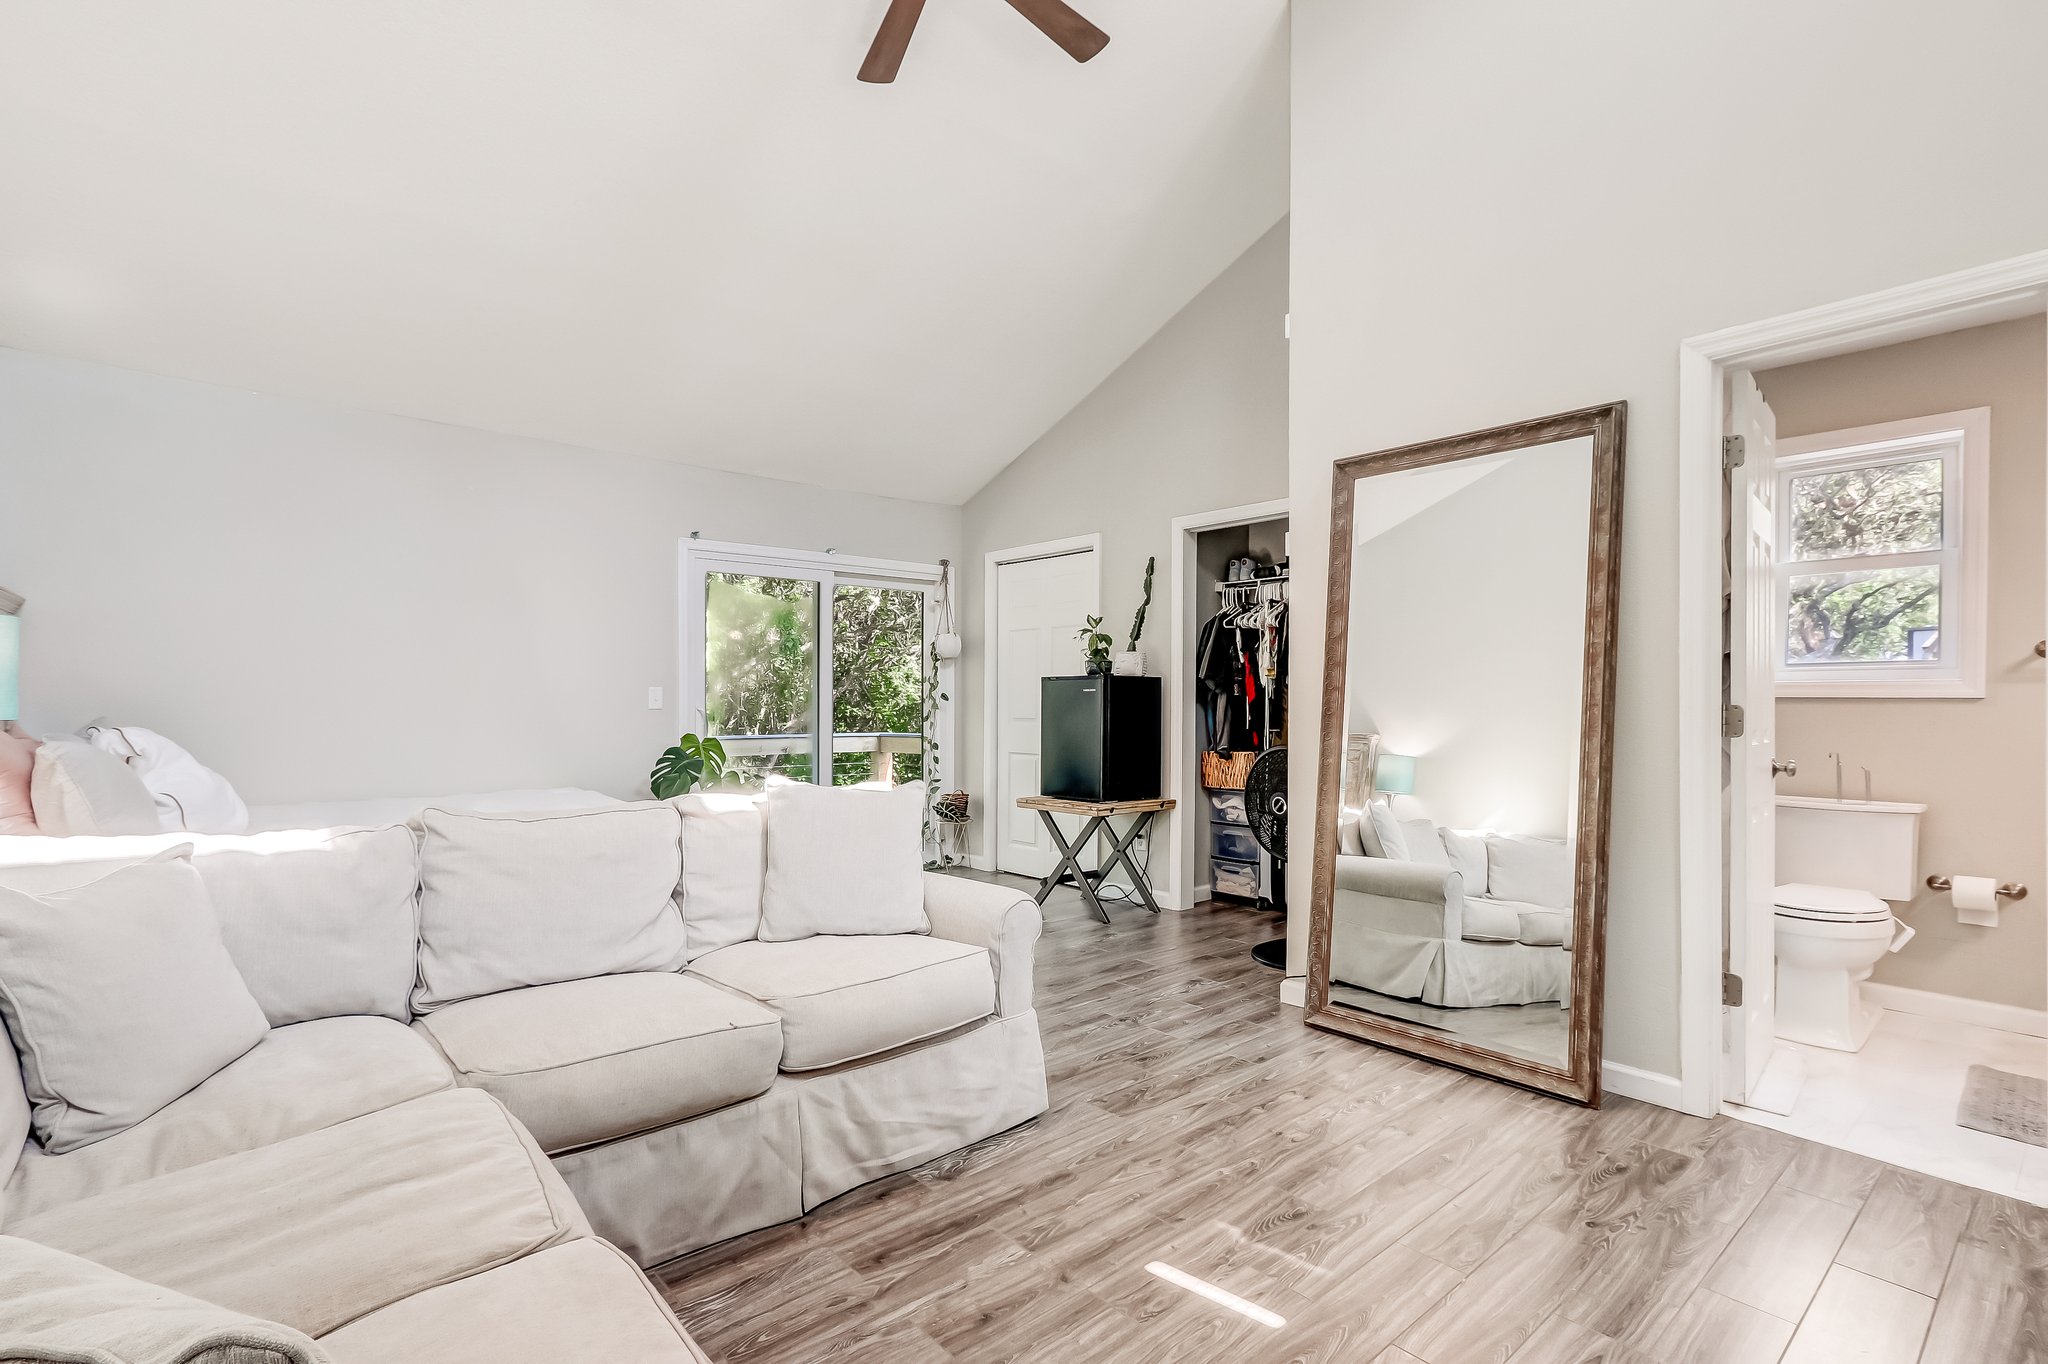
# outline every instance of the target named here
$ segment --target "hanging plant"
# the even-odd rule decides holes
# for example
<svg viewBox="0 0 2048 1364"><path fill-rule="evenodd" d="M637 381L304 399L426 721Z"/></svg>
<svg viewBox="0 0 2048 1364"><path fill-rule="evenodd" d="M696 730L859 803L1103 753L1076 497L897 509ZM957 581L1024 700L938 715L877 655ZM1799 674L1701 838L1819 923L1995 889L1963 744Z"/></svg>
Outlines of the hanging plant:
<svg viewBox="0 0 2048 1364"><path fill-rule="evenodd" d="M923 735L924 743L923 774L925 793L923 836L930 855L924 866L934 870L946 865L942 843L942 818L937 809L941 783L938 706L950 700L949 695L939 690L940 666L943 656L936 640L928 650L923 692Z"/></svg>

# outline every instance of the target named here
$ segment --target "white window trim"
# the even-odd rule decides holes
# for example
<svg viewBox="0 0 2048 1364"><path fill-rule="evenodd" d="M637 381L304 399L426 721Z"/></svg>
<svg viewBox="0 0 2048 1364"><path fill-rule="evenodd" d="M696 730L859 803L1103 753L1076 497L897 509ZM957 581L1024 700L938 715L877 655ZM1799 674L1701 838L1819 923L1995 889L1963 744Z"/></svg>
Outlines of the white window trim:
<svg viewBox="0 0 2048 1364"><path fill-rule="evenodd" d="M1985 694L1985 647L1988 624L1988 556L1990 408L1982 407L1778 441L1776 467L1780 554L1791 553L1789 481L1796 476L1907 457L1943 444L1959 444L1952 482L1945 473L1943 544L1941 550L1825 561L1779 561L1777 592L1779 630L1777 692L1780 697L1893 698L1982 698ZM1794 573L1810 573L1824 566L1912 565L1939 562L1944 568L1941 622L1943 662L1933 667L1922 664L1827 665L1823 676L1817 668L1792 668L1785 663L1782 630L1789 611L1789 582Z"/></svg>
<svg viewBox="0 0 2048 1364"><path fill-rule="evenodd" d="M914 586L926 590L925 645L927 656L934 637L937 588L943 565L735 542L715 541L689 537L679 540L678 586L679 682L682 721L679 732L700 732L704 722L705 682L702 631L705 610L704 573L714 568L819 581L821 605L830 601L830 588L839 583L874 586ZM932 789L944 790L959 761L954 751L957 705L941 700L934 729L940 750L937 762L927 769L927 778L938 778ZM939 692L952 697L957 691L957 661L943 661L939 668ZM830 650L822 650L819 677L821 699L833 690ZM818 716L817 725L821 740L830 727ZM823 771L821 752L813 757Z"/></svg>

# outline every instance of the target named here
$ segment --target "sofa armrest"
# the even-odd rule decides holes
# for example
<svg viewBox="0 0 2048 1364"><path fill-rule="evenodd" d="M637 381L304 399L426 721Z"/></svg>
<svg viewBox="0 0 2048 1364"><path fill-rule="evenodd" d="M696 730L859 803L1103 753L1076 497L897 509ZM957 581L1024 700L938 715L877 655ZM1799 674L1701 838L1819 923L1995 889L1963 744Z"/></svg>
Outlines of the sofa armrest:
<svg viewBox="0 0 2048 1364"><path fill-rule="evenodd" d="M996 977L997 1016L1012 1017L1032 1009L1034 947L1043 925L1039 907L1029 895L1010 887L937 873L926 872L924 904L934 937L984 948L990 953Z"/></svg>
<svg viewBox="0 0 2048 1364"><path fill-rule="evenodd" d="M12 1236L0 1236L0 1302L7 1320L0 1349L7 1359L48 1360L120 1359L138 1364L177 1364L181 1361L228 1359L254 1364L323 1364L328 1356L299 1331L179 1294L71 1254Z"/></svg>
<svg viewBox="0 0 2048 1364"><path fill-rule="evenodd" d="M1334 902L1341 916L1347 914L1382 930L1420 937L1437 936L1456 941L1462 934L1464 902L1462 875L1454 869L1432 864L1365 856L1339 855L1336 859Z"/></svg>

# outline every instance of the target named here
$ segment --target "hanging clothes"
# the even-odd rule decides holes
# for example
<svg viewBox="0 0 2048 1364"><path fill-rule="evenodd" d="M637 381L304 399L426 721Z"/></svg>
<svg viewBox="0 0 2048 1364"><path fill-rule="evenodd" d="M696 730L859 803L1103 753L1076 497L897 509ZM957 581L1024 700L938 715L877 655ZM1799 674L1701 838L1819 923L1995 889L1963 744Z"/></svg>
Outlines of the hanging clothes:
<svg viewBox="0 0 2048 1364"><path fill-rule="evenodd" d="M1196 675L1205 749L1216 752L1257 752L1281 745L1285 737L1288 610L1282 588L1276 583L1256 597L1230 603L1204 623L1197 639Z"/></svg>

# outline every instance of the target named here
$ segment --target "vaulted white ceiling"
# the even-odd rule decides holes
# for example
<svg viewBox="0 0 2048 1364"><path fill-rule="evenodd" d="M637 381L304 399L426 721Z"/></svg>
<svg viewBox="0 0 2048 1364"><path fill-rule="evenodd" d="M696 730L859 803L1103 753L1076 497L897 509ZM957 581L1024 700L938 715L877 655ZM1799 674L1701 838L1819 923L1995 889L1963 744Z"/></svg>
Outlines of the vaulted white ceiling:
<svg viewBox="0 0 2048 1364"><path fill-rule="evenodd" d="M1114 39L1090 65L1074 64L1001 0L931 0L896 85L866 86L853 79L886 0L0 0L0 345L781 478L942 501L962 501L1050 426L1286 211L1286 0L1076 0Z"/></svg>

